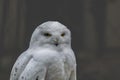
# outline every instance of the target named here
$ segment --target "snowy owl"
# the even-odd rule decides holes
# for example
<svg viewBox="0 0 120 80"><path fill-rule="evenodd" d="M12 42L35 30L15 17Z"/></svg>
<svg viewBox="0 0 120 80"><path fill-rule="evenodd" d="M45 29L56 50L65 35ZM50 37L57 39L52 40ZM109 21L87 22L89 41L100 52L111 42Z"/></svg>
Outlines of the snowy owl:
<svg viewBox="0 0 120 80"><path fill-rule="evenodd" d="M72 49L71 48L71 33L69 29L65 26L57 21L47 21L38 26L33 33L31 38L29 48L19 56L14 65L11 72L10 79L11 80L76 80L76 61L74 53Z"/></svg>

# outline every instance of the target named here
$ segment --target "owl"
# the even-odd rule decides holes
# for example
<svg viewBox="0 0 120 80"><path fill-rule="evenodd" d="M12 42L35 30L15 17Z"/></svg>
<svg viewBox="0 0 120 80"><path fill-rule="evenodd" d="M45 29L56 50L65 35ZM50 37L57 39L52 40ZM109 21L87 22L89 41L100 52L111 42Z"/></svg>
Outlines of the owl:
<svg viewBox="0 0 120 80"><path fill-rule="evenodd" d="M76 59L73 51L71 47L71 33L69 29L65 26L57 21L47 21L38 26L33 33L30 41L29 48L20 55L16 61L12 69L10 77L10 80L76 80Z"/></svg>

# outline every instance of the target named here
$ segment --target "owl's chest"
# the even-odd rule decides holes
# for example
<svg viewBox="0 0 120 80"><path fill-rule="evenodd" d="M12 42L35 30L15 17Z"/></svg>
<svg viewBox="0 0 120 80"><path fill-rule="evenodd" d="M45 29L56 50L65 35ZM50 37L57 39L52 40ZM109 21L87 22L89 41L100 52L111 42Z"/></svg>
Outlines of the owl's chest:
<svg viewBox="0 0 120 80"><path fill-rule="evenodd" d="M47 77L46 80L69 80L70 75L72 70L73 70L74 66L74 59L72 59L73 57L69 55L64 55L60 57L57 57L56 62L54 59L54 62L50 65L49 65L47 73Z"/></svg>
<svg viewBox="0 0 120 80"><path fill-rule="evenodd" d="M34 59L36 59L36 61L44 63L48 69L47 68L48 72L46 73L50 74L48 76L48 80L53 80L57 78L64 78L66 80L70 77L70 74L73 69L75 66L75 58L71 51L67 50L65 50L61 52L60 52L49 50L48 49L46 53L46 50L42 50L40 55L40 53L35 54ZM50 77L53 75L54 75L58 77ZM64 79L59 79L62 80ZM56 75L60 75L58 76Z"/></svg>

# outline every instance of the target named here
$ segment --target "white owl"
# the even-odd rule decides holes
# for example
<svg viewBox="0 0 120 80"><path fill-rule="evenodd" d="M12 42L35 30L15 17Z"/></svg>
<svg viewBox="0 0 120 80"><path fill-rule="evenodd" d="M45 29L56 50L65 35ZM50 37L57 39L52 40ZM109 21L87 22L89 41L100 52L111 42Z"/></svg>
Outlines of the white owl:
<svg viewBox="0 0 120 80"><path fill-rule="evenodd" d="M71 48L71 33L69 29L62 24L56 21L48 21L38 26L33 33L31 39L30 44L28 49L19 56L15 63L11 72L10 79L11 80L76 80L76 61L73 50Z"/></svg>

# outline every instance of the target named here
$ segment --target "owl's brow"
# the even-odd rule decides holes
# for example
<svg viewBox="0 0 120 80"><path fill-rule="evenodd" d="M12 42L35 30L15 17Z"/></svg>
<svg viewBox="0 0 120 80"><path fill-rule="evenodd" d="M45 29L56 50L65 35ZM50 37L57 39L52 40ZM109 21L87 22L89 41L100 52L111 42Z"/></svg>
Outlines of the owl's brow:
<svg viewBox="0 0 120 80"><path fill-rule="evenodd" d="M50 33L50 31L46 30L41 30L42 35L43 34L46 33Z"/></svg>

